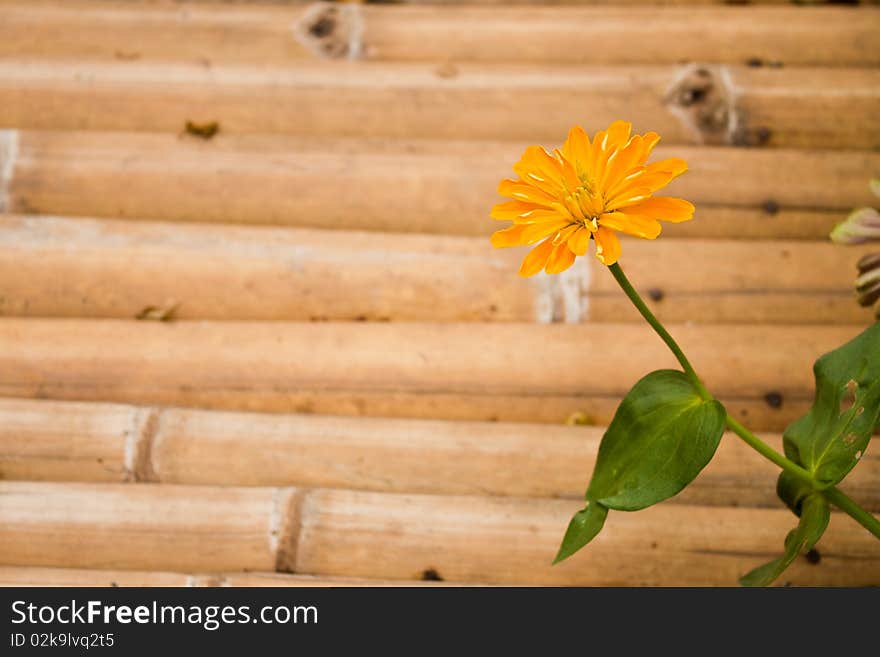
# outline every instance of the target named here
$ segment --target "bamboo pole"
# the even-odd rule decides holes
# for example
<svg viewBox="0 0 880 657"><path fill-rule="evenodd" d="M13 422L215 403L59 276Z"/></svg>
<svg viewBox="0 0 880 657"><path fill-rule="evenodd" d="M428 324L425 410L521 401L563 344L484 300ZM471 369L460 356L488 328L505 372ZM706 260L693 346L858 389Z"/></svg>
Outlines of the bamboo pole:
<svg viewBox="0 0 880 657"><path fill-rule="evenodd" d="M562 421L575 411L583 411L597 424L608 422L621 397L648 371L676 365L662 343L640 324L535 325L513 324L183 322L5 319L0 322L0 396L194 406L219 409L467 419ZM670 327L710 389L755 430L776 430L801 414L813 394L812 361L858 334L860 326L674 325Z"/></svg>
<svg viewBox="0 0 880 657"><path fill-rule="evenodd" d="M561 277L522 279L515 275L524 250L495 251L484 238L173 224L0 215L0 313L9 316L132 318L167 315L176 319L371 320L571 322L641 320L598 260L587 256ZM636 284L654 297L649 301L662 320L712 322L849 323L870 322L874 315L852 301L854 263L872 247L847 249L828 243L677 240L657 242L627 240L623 262ZM499 227L496 222L486 221L487 229Z"/></svg>
<svg viewBox="0 0 880 657"><path fill-rule="evenodd" d="M7 58L0 61L0 125L29 129L166 131L179 134L187 124L217 123L223 132L390 138L559 140L572 124L589 119L595 128L626 116L638 129L659 131L667 143L701 143L863 149L880 149L880 71L847 69L762 69L704 66L579 67L573 68L460 64L452 77L435 66L418 63L378 63L316 62L291 68L207 67L202 65L131 62L47 61Z"/></svg>
<svg viewBox="0 0 880 657"><path fill-rule="evenodd" d="M869 44L880 28L880 16L874 8L852 11L828 8L752 7L744 12L738 7L638 7L616 6L590 7L548 7L538 3L530 7L398 7L363 7L364 49L368 58L393 60L449 59L456 61L504 61L589 64L679 63L683 61L705 61L733 63L760 62L776 65L860 65L879 62L877 52L869 53ZM834 37L854 40L844 45Z"/></svg>
<svg viewBox="0 0 880 657"><path fill-rule="evenodd" d="M880 64L880 55L869 45L880 27L880 14L873 8L797 7L751 7L747 13L733 7L558 7L537 5L532 7L338 6L310 3L306 6L202 4L188 5L77 0L59 4L37 0L6 0L0 3L0 56L94 58L129 61L182 61L284 65L320 57L397 61L469 61L568 64L677 64L683 61L709 61L739 64L865 66Z"/></svg>
<svg viewBox="0 0 880 657"><path fill-rule="evenodd" d="M241 572L185 574L181 573L146 571L52 568L17 566L0 566L0 587L209 587L348 587L407 586L411 587L434 586L443 586L443 582L425 581L381 580L353 578L320 577L272 572Z"/></svg>
<svg viewBox="0 0 880 657"><path fill-rule="evenodd" d="M47 567L185 571L276 570L321 576L413 580L429 569L448 581L556 585L732 585L741 574L780 551L783 537L796 521L789 511L661 505L636 513L612 513L602 534L587 550L559 566L549 565L568 519L581 502L531 499L389 494L320 489L295 492L275 489L1 482L0 487L0 560L5 565ZM837 513L820 545L821 563L815 566L801 559L785 576L787 582L810 585L880 584L880 571L873 537L849 519Z"/></svg>
<svg viewBox="0 0 880 657"><path fill-rule="evenodd" d="M151 409L113 404L0 399L0 471L5 479L97 482L144 481L188 485L325 487L390 492L582 498L604 428L377 418L238 413L169 408ZM779 507L774 487L778 470L731 435L725 437L714 459L695 482L671 502L718 506ZM880 511L880 460L869 450L844 484L844 490L870 510ZM780 450L781 436L765 435L765 440Z"/></svg>
<svg viewBox="0 0 880 657"><path fill-rule="evenodd" d="M285 547L281 543L293 519L288 510L297 494L293 489L223 488L194 488L167 486L129 486L2 482L0 498L0 562L4 565L149 570L273 570Z"/></svg>
<svg viewBox="0 0 880 657"><path fill-rule="evenodd" d="M192 585L192 576L180 573L113 570L100 570L7 566L0 566L0 587L114 587L118 586L149 587L180 587Z"/></svg>
<svg viewBox="0 0 880 657"><path fill-rule="evenodd" d="M218 136L209 142L158 134L0 131L0 207L9 212L156 219L201 222L281 224L323 228L486 235L500 224L488 219L499 179L508 176L526 144L431 141L335 140L270 136ZM750 149L659 147L656 158L685 157L691 169L668 188L668 194L686 197L699 205L696 221L666 228L669 235L740 237L744 236L820 238L853 207L875 202L867 186L870 171L880 171L880 154L863 151L763 151ZM802 208L822 208L830 212L803 212Z"/></svg>

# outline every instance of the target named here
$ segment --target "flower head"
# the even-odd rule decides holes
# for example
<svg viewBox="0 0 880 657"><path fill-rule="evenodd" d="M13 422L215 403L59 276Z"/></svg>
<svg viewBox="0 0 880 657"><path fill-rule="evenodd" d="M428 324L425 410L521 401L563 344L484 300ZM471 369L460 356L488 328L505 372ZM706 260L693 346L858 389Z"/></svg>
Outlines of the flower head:
<svg viewBox="0 0 880 657"><path fill-rule="evenodd" d="M499 194L513 199L496 205L490 214L494 219L513 221L513 225L492 234L492 243L496 248L537 244L525 258L520 269L520 276L531 276L543 270L550 274L562 272L572 265L576 257L586 255L591 239L596 242L596 257L607 266L616 263L621 253L617 231L648 239L655 239L661 232L660 220L680 222L693 218L694 205L680 198L656 197L652 195L687 169L686 163L677 157L646 164L649 154L660 139L654 132L631 136L631 123L618 120L606 129L598 131L591 141L580 125L573 127L561 149L551 152L540 146L529 147L513 169L520 178L502 180L498 188Z"/></svg>

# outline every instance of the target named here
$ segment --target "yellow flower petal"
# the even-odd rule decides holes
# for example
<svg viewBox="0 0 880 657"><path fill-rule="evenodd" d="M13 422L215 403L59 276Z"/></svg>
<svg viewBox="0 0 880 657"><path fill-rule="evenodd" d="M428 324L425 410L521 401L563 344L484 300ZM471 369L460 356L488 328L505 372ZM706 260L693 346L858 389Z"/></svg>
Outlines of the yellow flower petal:
<svg viewBox="0 0 880 657"><path fill-rule="evenodd" d="M661 233L661 224L655 219L650 217L624 213L619 211L601 215L599 222L600 226L604 226L608 228L638 237L646 239L655 239Z"/></svg>
<svg viewBox="0 0 880 657"><path fill-rule="evenodd" d="M600 186L604 188L608 188L623 179L630 174L640 158L644 149L643 144L643 140L641 136L635 135L625 147L615 152L608 162Z"/></svg>
<svg viewBox="0 0 880 657"><path fill-rule="evenodd" d="M560 161L554 156L549 154L543 147L537 146L528 147L519 162L513 168L523 181L539 188L551 196L556 197L564 187Z"/></svg>
<svg viewBox="0 0 880 657"><path fill-rule="evenodd" d="M651 152L660 140L660 135L654 132L647 132L643 137L643 151L637 163L639 165L644 165Z"/></svg>
<svg viewBox="0 0 880 657"><path fill-rule="evenodd" d="M693 218L695 208L693 204L683 199L670 197L653 197L620 209L627 214L636 214L652 218L656 220L677 223L687 221Z"/></svg>
<svg viewBox="0 0 880 657"><path fill-rule="evenodd" d="M604 264L608 266L616 263L620 256L621 250L619 239L614 231L601 225L594 235L596 242L596 257Z"/></svg>
<svg viewBox="0 0 880 657"><path fill-rule="evenodd" d="M528 277L538 273L543 270L551 253L554 248L553 239L547 239L533 249L524 259L519 272L519 276Z"/></svg>
<svg viewBox="0 0 880 657"><path fill-rule="evenodd" d="M547 274L557 274L568 269L574 263L576 255L568 248L567 240L559 243L555 246L549 257L545 266L545 270Z"/></svg>
<svg viewBox="0 0 880 657"><path fill-rule="evenodd" d="M626 205L640 201L666 186L676 176L673 172L665 171L650 172L646 170L639 175L629 179L623 185L619 185L611 189L605 197L604 209L608 211L618 209Z"/></svg>
<svg viewBox="0 0 880 657"><path fill-rule="evenodd" d="M619 120L612 123L607 130L607 144L603 146L603 150L610 151L624 147L628 141L630 137L632 126L630 122Z"/></svg>
<svg viewBox="0 0 880 657"><path fill-rule="evenodd" d="M671 174L673 178L684 173L688 168L687 162L680 158L669 158L646 165L647 172L667 172Z"/></svg>
<svg viewBox="0 0 880 657"><path fill-rule="evenodd" d="M591 237L591 232L585 228L579 228L568 239L568 245L570 249L575 255L580 256L585 255L588 249Z"/></svg>
<svg viewBox="0 0 880 657"><path fill-rule="evenodd" d="M563 145L562 150L563 156L574 165L576 170L579 175L585 175L589 167L591 148L589 137L581 126L573 126L569 132L568 137Z"/></svg>
<svg viewBox="0 0 880 657"><path fill-rule="evenodd" d="M557 202L557 198L553 195L548 193L537 187L520 180L503 179L499 184L498 191L500 195L509 197L519 201L529 202L548 207Z"/></svg>
<svg viewBox="0 0 880 657"><path fill-rule="evenodd" d="M574 166L566 159L561 151L557 149L555 153L560 162L562 175L567 191L572 192L581 187L582 183L580 178Z"/></svg>
<svg viewBox="0 0 880 657"><path fill-rule="evenodd" d="M516 224L509 228L497 231L490 237L493 247L502 248L532 244L550 235L554 235L569 224L568 220L558 220L554 222L545 222L534 224Z"/></svg>
<svg viewBox="0 0 880 657"><path fill-rule="evenodd" d="M563 220L570 221L570 217L562 211L554 209L549 209L533 204L516 201L509 201L495 205L489 215L498 220L512 221L518 224L529 224Z"/></svg>
<svg viewBox="0 0 880 657"><path fill-rule="evenodd" d="M516 221L521 218L521 215L538 207L536 204L513 200L515 201L508 201L496 204L491 210L490 215L492 218L500 221Z"/></svg>

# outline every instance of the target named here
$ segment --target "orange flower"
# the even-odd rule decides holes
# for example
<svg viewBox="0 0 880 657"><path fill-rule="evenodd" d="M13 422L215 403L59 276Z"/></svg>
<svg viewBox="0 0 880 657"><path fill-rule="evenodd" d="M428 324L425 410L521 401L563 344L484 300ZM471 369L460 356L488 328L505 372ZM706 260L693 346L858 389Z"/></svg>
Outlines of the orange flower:
<svg viewBox="0 0 880 657"><path fill-rule="evenodd" d="M577 256L585 255L591 239L596 242L596 256L605 265L617 263L621 250L616 231L653 240L661 233L660 220L682 222L692 218L695 206L683 199L651 196L687 169L686 162L676 157L646 165L646 160L660 138L655 132L631 136L631 123L617 120L606 130L598 131L591 142L581 126L573 126L563 147L550 152L539 146L529 147L514 168L519 180L503 179L498 188L499 194L514 199L494 206L490 215L495 219L513 221L515 225L494 233L490 241L498 248L540 243L524 258L519 275L530 276L543 270L550 274L562 272L571 266Z"/></svg>

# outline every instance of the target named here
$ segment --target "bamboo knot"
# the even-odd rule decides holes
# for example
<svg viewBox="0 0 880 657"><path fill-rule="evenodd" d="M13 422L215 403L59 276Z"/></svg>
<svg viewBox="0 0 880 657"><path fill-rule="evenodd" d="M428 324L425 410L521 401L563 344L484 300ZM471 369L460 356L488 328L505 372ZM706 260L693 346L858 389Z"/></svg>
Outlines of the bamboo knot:
<svg viewBox="0 0 880 657"><path fill-rule="evenodd" d="M665 104L691 134L695 143L717 145L736 144L742 129L742 116L737 104L737 92L729 71L726 66L711 66L700 64L689 64L681 69L674 78L664 97Z"/></svg>
<svg viewBox="0 0 880 657"><path fill-rule="evenodd" d="M9 191L14 175L14 171L19 151L19 135L17 130L0 130L0 212L6 212L10 210Z"/></svg>
<svg viewBox="0 0 880 657"><path fill-rule="evenodd" d="M309 7L295 24L293 30L296 40L317 56L321 58L336 59L357 59L361 56L362 48L363 22L360 7L356 4L336 4L328 2L319 2Z"/></svg>

